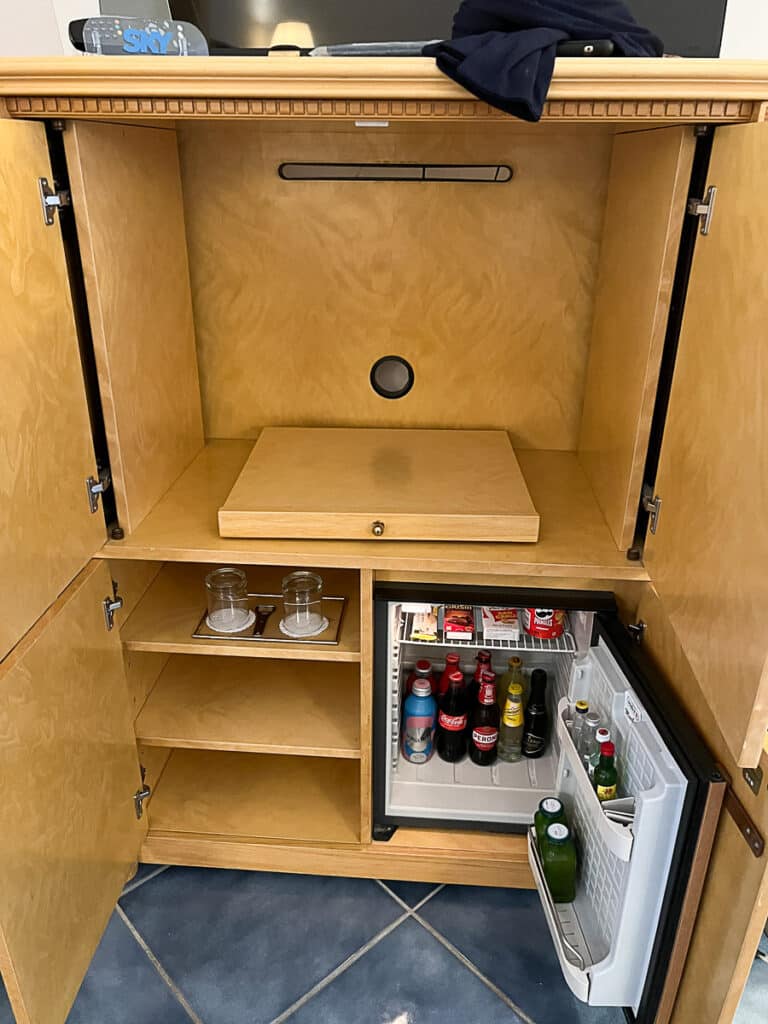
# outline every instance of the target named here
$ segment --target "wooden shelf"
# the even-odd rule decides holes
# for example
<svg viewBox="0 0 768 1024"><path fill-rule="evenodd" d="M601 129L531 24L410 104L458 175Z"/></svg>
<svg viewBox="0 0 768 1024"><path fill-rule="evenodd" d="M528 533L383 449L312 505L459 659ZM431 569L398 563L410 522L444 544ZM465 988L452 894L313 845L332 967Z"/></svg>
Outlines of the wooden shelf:
<svg viewBox="0 0 768 1024"><path fill-rule="evenodd" d="M485 574L514 577L527 576L585 580L649 580L642 563L628 561L625 552L617 548L576 455L566 451L516 451L533 502L542 519L539 543L493 543L377 541L307 541L222 539L217 530L217 510L224 502L251 451L253 441L211 441L133 533L121 541L106 542L99 555L104 558L268 565L363 568L405 572Z"/></svg>
<svg viewBox="0 0 768 1024"><path fill-rule="evenodd" d="M355 665L277 661L259 662L243 659L212 659L172 655L136 720L136 739L149 746L218 750L341 758L360 758L360 694L359 671Z"/></svg>
<svg viewBox="0 0 768 1024"><path fill-rule="evenodd" d="M149 803L149 827L153 834L187 834L311 843L360 844L359 800L359 766L355 761L323 758L291 757L218 751L173 750Z"/></svg>
<svg viewBox="0 0 768 1024"><path fill-rule="evenodd" d="M321 645L298 642L294 643L208 640L192 638L192 634L198 625L206 607L204 579L211 566L169 564L162 569L125 623L121 625L121 637L127 650L236 657L346 662L360 662L360 630L359 575L353 572L323 570L324 589L327 594L347 597L338 645ZM284 567L251 567L247 570L249 589L254 592L279 593ZM220 556L216 561L227 561Z"/></svg>

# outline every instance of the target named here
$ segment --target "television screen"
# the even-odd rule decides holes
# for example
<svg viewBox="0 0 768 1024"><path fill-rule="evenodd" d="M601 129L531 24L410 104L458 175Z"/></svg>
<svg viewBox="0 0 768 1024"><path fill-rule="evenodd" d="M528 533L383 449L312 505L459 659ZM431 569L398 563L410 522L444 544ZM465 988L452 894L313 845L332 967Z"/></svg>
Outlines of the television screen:
<svg viewBox="0 0 768 1024"><path fill-rule="evenodd" d="M212 48L265 48L280 42L309 47L339 43L396 40L423 40L449 37L457 0L389 0L385 3L374 3L368 0L215 0L178 0L169 4L174 17L198 25ZM726 0L629 0L628 5L637 19L662 37L667 52L685 56L719 56Z"/></svg>

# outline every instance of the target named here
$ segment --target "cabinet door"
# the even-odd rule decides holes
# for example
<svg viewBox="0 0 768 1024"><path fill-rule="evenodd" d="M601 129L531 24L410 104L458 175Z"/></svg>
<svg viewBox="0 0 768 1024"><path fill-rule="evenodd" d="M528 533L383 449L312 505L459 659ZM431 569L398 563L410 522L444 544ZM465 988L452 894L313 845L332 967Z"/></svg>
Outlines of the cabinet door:
<svg viewBox="0 0 768 1024"><path fill-rule="evenodd" d="M697 241L656 486L662 505L656 534L648 537L645 561L664 607L736 763L744 768L757 765L768 725L768 383L766 239L768 235L768 124L717 128L708 182L719 190L710 233Z"/></svg>
<svg viewBox="0 0 768 1024"><path fill-rule="evenodd" d="M18 1024L63 1024L124 883L138 857L144 821L137 821L133 798L141 783L118 632L106 630L102 602L112 588L106 564L92 561L0 666L0 777L4 782L0 813L0 968Z"/></svg>
<svg viewBox="0 0 768 1024"><path fill-rule="evenodd" d="M60 228L44 224L38 178L53 180L43 124L0 120L0 351L0 439L0 564L4 568L0 595L0 660L4 657L84 565L104 540L104 517L89 513L85 479L95 473L94 453Z"/></svg>

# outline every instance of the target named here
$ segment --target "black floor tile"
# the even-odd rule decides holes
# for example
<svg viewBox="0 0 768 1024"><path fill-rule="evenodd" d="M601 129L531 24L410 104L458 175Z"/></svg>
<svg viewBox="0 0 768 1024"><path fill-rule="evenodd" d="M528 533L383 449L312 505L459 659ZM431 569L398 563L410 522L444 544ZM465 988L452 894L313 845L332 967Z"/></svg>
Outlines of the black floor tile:
<svg viewBox="0 0 768 1024"><path fill-rule="evenodd" d="M420 925L410 919L399 926L332 982L290 1016L288 1024L477 1024L520 1024L520 1018Z"/></svg>
<svg viewBox="0 0 768 1024"><path fill-rule="evenodd" d="M190 1017L177 1001L116 912L112 917L68 1018L67 1024L164 1024L190 1024Z"/></svg>
<svg viewBox="0 0 768 1024"><path fill-rule="evenodd" d="M391 890L410 907L413 907L431 893L435 891L438 887L438 883L427 883L385 880L382 880L387 887Z"/></svg>
<svg viewBox="0 0 768 1024"><path fill-rule="evenodd" d="M524 1012L541 1024L625 1024L622 1010L588 1007L575 998L564 981L536 891L457 886L447 886L427 903L419 914L460 950Z"/></svg>
<svg viewBox="0 0 768 1024"><path fill-rule="evenodd" d="M205 1024L258 1024L274 1018L399 915L402 911L375 881L205 869L173 868L121 899L121 906Z"/></svg>

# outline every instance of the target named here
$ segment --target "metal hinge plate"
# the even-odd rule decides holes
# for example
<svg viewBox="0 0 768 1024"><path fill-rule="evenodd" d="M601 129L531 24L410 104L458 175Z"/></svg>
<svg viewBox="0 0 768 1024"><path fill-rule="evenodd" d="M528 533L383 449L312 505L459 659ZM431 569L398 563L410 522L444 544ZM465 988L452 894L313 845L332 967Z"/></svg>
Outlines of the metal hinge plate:
<svg viewBox="0 0 768 1024"><path fill-rule="evenodd" d="M654 495L652 489L648 485L644 485L642 493L642 507L650 515L649 524L651 533L655 534L657 530L662 504L662 500L658 495Z"/></svg>
<svg viewBox="0 0 768 1024"><path fill-rule="evenodd" d="M137 790L134 795L134 803L137 820L143 816L143 802L151 796L151 788L145 783L146 773L145 766L140 765L140 769L142 786L141 789Z"/></svg>
<svg viewBox="0 0 768 1024"><path fill-rule="evenodd" d="M103 599L103 605L105 621L107 631L111 631L114 626L114 614L123 607L123 599L118 593L118 583L112 580L113 596L108 596Z"/></svg>
<svg viewBox="0 0 768 1024"><path fill-rule="evenodd" d="M704 199L691 198L688 200L687 211L690 215L696 216L700 218L700 233L705 236L709 234L714 212L717 193L717 186L710 186L707 190Z"/></svg>
<svg viewBox="0 0 768 1024"><path fill-rule="evenodd" d="M71 195L69 191L64 190L54 191L45 177L40 177L38 180L42 209L43 210L44 222L47 226L52 226L55 221L55 213L63 207L71 205Z"/></svg>
<svg viewBox="0 0 768 1024"><path fill-rule="evenodd" d="M724 806L739 830L754 856L759 859L763 854L765 849L765 841L754 821L731 787L729 776L722 766L718 765L718 770L727 782L724 801Z"/></svg>
<svg viewBox="0 0 768 1024"><path fill-rule="evenodd" d="M90 511L92 514L98 511L100 495L104 493L111 485L111 477L108 469L102 469L99 473L98 479L92 476L86 477L86 487Z"/></svg>
<svg viewBox="0 0 768 1024"><path fill-rule="evenodd" d="M763 769L758 765L755 769L744 768L742 772L743 777L747 784L755 795L759 795L763 780Z"/></svg>

